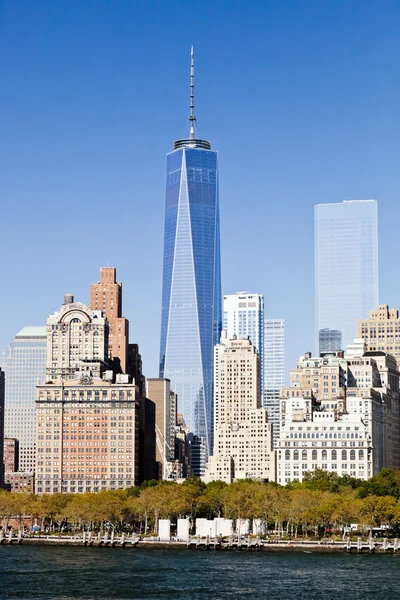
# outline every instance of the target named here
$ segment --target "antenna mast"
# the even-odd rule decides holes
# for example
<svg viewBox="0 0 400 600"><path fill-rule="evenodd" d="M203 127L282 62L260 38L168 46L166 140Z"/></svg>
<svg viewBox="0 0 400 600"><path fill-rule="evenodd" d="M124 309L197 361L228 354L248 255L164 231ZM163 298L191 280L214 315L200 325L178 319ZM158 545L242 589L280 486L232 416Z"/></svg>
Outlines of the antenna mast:
<svg viewBox="0 0 400 600"><path fill-rule="evenodd" d="M194 114L194 49L192 45L191 49L191 53L190 76L190 113L189 117L190 125L190 139L195 139L195 124L196 118Z"/></svg>

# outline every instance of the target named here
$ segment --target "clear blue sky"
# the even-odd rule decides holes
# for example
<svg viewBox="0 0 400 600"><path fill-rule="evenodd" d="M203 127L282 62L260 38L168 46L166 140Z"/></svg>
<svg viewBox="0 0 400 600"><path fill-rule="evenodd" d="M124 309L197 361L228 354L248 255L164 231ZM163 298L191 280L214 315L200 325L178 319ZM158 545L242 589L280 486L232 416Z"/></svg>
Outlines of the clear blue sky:
<svg viewBox="0 0 400 600"><path fill-rule="evenodd" d="M379 202L380 236L380 301L400 308L400 284L397 272L399 205L400 3L394 0L273 0L117 0L0 0L0 204L1 293L0 298L0 350L26 325L44 324L48 315L58 309L66 292L87 303L90 283L98 280L100 266L115 266L124 285L124 313L131 321L131 340L140 343L146 376L158 376L158 363L163 237L165 156L175 139L187 135L189 56L192 43L196 54L196 110L200 136L210 140L220 154L220 182L223 294L245 289L264 294L267 317L285 317L287 330L287 367L293 366L296 356L313 347L313 207L316 203L375 197Z"/></svg>

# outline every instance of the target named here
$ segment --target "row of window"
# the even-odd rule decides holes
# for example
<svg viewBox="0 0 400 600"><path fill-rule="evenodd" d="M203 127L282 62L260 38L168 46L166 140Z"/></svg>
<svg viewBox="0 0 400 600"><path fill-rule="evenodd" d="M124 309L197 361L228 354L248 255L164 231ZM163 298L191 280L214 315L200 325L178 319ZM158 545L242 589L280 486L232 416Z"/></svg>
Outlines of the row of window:
<svg viewBox="0 0 400 600"><path fill-rule="evenodd" d="M300 450L294 450L293 453L292 460L299 460L301 455L301 460L307 460L308 456L308 451L306 450L298 451ZM351 461L352 460L356 460L356 450L341 450L341 460L347 460L348 454ZM337 460L338 456L338 450L331 450L330 452L331 460ZM363 448L358 451L358 460L363 460L365 455ZM311 456L312 460L317 460L318 452L317 450L311 450ZM328 457L328 450L322 450L321 453L322 460L327 459ZM291 450L285 450L285 460L291 460Z"/></svg>

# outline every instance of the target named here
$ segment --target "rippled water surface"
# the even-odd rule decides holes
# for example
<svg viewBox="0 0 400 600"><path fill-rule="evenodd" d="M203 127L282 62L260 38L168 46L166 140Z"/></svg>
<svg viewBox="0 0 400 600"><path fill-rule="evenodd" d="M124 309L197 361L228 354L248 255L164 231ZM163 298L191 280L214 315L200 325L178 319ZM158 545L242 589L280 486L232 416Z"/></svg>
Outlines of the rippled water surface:
<svg viewBox="0 0 400 600"><path fill-rule="evenodd" d="M286 553L177 550L171 549L128 549L32 546L0 546L0 599L41 599L74 600L123 599L202 599L265 598L269 600L314 599L328 600L333 599L388 599L400 592L399 572L400 556Z"/></svg>

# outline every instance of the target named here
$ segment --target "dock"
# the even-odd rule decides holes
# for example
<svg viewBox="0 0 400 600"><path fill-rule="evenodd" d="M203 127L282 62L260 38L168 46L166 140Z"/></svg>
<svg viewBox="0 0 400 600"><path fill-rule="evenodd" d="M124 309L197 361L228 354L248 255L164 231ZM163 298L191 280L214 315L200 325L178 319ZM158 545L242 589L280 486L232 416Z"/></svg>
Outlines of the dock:
<svg viewBox="0 0 400 600"><path fill-rule="evenodd" d="M366 540L359 537L355 540L349 539L340 541L322 540L317 541L304 539L280 540L270 538L264 539L248 535L242 536L232 536L228 538L191 536L187 540L171 539L161 539L155 536L151 537L143 537L133 533L129 534L123 533L116 534L114 531L102 533L84 532L78 535L50 535L36 534L24 535L21 531L16 535L11 531L6 533L0 529L0 545L42 544L51 545L70 545L90 548L94 547L115 548L177 548L202 551L223 551L282 552L289 551L296 552L313 553L382 554L399 554L400 547L398 538L390 539L386 538L380 539L370 538Z"/></svg>

